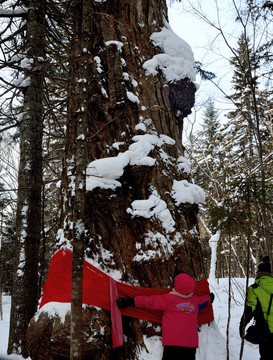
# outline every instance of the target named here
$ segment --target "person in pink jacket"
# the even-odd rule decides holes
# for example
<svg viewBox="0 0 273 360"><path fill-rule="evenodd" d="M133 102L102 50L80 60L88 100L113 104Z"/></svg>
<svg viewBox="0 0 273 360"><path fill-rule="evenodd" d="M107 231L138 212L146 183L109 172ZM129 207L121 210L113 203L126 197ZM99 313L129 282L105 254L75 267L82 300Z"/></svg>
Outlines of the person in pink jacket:
<svg viewBox="0 0 273 360"><path fill-rule="evenodd" d="M117 305L121 308L128 306L142 307L153 310L163 310L162 329L162 341L164 348L162 360L194 360L198 343L198 331L197 318L198 312L205 308L208 304L213 302L214 294L212 293L202 296L197 296L193 294L196 284L194 279L185 273L182 273L175 277L174 288L171 292L163 295L137 296L134 298L118 298Z"/></svg>

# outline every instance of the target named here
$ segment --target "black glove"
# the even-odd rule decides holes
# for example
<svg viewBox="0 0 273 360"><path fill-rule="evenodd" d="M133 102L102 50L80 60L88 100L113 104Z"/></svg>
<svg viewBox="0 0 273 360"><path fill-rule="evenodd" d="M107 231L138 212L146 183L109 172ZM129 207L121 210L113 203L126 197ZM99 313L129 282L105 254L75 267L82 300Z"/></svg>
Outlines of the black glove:
<svg viewBox="0 0 273 360"><path fill-rule="evenodd" d="M239 332L241 339L244 335L244 331L246 326L252 318L253 316L252 308L250 306L246 306L245 309L245 310L241 318L239 328Z"/></svg>
<svg viewBox="0 0 273 360"><path fill-rule="evenodd" d="M135 305L135 303L134 298L121 298L117 299L117 304L119 308L124 308L128 306L134 307Z"/></svg>
<svg viewBox="0 0 273 360"><path fill-rule="evenodd" d="M211 301L212 304L214 300L215 298L215 297L214 293L210 292L212 293L209 294Z"/></svg>

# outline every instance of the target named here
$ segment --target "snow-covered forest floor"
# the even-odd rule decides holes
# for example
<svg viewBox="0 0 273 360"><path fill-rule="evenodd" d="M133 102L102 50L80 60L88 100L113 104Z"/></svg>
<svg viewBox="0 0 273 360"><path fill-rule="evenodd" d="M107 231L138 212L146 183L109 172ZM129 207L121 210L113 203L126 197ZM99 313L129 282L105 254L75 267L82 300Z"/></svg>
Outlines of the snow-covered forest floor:
<svg viewBox="0 0 273 360"><path fill-rule="evenodd" d="M215 292L215 300L213 304L215 320L215 323L210 326L204 325L199 335L200 346L197 352L196 360L223 360L227 359L226 344L226 332L228 316L228 279L221 279L215 283L210 283L211 291ZM238 330L240 319L243 311L245 279L232 279L231 294L231 315L229 331L229 360L235 360L239 359L241 341ZM24 360L21 356L12 355L8 356L6 354L9 326L10 301L10 297L4 294L2 299L3 301L3 320L0 320L0 360ZM161 342L157 339L150 338L145 340L147 341L147 346L150 350L149 354L143 352L140 356L140 360L161 360L162 351ZM243 360L259 360L258 346L245 342L244 349Z"/></svg>

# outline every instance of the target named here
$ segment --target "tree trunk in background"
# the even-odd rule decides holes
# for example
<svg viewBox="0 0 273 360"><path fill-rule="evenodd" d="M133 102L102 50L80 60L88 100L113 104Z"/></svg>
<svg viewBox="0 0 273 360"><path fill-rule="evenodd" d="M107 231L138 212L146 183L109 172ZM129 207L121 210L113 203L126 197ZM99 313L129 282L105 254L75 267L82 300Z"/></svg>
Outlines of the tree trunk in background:
<svg viewBox="0 0 273 360"><path fill-rule="evenodd" d="M70 190L68 195L70 202L68 209L69 221L71 225L66 233L67 238L71 240L73 248L72 277L71 304L70 360L82 360L83 336L82 305L82 295L84 244L86 237L85 215L86 211L86 164L88 160L87 147L87 121L88 119L86 106L88 99L88 93L86 90L86 80L89 76L88 59L88 53L84 50L88 47L90 40L89 33L90 29L91 13L92 6L90 0L75 0L73 4L73 33L70 64L70 79L68 99L67 138L66 167L71 174L66 171L67 179L67 183Z"/></svg>
<svg viewBox="0 0 273 360"><path fill-rule="evenodd" d="M8 353L17 353L27 357L25 338L27 327L36 310L38 293L38 273L39 245L41 234L41 199L42 177L42 141L43 119L43 72L41 64L44 58L44 32L45 0L34 0L29 3L25 52L27 57L32 63L25 72L25 77L29 79L29 84L24 90L24 99L20 132L20 161L18 181L18 196L16 222L17 242L17 250L14 256L15 271L13 283L10 328L10 332L8 348Z"/></svg>
<svg viewBox="0 0 273 360"><path fill-rule="evenodd" d="M64 232L60 244L65 244L66 240L71 240L76 250L75 237L71 231L81 219L85 230L85 252L93 263L109 273L119 271L119 279L128 283L158 288L172 286L174 277L183 270L199 280L205 277L201 253L197 223L198 204L176 204L171 194L174 180L188 179L188 173L183 172L183 147L181 141L182 119L189 114L194 103L195 85L187 78L171 83L166 80L160 70L157 75L146 76L143 63L162 51L154 46L150 38L151 34L160 31L167 16L166 1L149 1L115 0L110 2L96 2L91 6L89 1L80 1L76 2L79 7L75 14L82 13L82 18L77 20L79 26L85 29L81 34L81 47L79 38L73 45L78 51L77 63L72 65L79 68L76 90L72 99L75 103L70 109L67 132L66 166L63 184L63 198L62 215ZM85 200L80 194L77 201L77 191L84 188L85 180L80 178L89 163L96 159L115 157L120 153L124 153L135 142L131 139L137 135L144 136L148 134L159 139L161 134L170 137L162 147L154 145L148 155L155 160L155 165L128 165L119 179L121 186L114 190L97 187L87 192ZM92 323L94 333L101 334L92 338L92 359L110 359L112 355L108 312L97 309L97 321ZM126 345L117 351L115 357L122 359L137 359L138 346L143 346L143 336L147 331L147 324L134 319L125 318L124 323L124 330L128 337ZM168 214L166 221L155 216L148 218L141 216L131 216L133 200L147 200L152 195L158 199L162 217L165 210ZM171 216L173 220L172 225L167 226ZM99 328L109 329L102 333ZM88 154L84 151L87 143ZM77 208L79 216L74 216ZM152 334L157 332L150 327ZM81 65L84 70L81 76ZM87 182L91 179L87 176Z"/></svg>

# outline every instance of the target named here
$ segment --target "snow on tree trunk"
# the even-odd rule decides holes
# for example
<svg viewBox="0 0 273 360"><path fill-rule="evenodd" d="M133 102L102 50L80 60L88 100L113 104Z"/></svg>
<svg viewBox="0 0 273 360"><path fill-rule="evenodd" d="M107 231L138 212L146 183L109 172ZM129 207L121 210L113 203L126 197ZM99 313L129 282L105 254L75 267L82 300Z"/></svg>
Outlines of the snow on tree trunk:
<svg viewBox="0 0 273 360"><path fill-rule="evenodd" d="M181 272L186 272L199 280L206 276L202 259L197 219L198 203L204 200L204 190L190 182L190 169L188 161L184 157L181 135L183 127L183 119L189 114L194 103L195 86L194 59L190 46L174 34L167 22L167 10L165 0L152 0L148 2L143 0L114 0L110 1L95 1L90 9L90 2L78 1L82 7L82 25L89 16L89 28L84 31L89 37L77 59L78 67L82 63L86 71L84 77L78 78L73 99L79 98L86 100L76 111L76 116L68 122L66 156L62 193L62 228L58 234L58 246L70 246L76 224L74 211L79 208L75 203L80 185L77 181L78 174L76 165L78 141L84 139L82 146L88 148L81 159L85 164L86 181L81 184L85 188L84 213L80 213L84 230L85 254L92 263L118 280L129 284L160 288L173 286L174 277ZM84 339L89 348L82 355L97 360L111 359L113 355L110 333L110 313L94 307L90 327L93 336ZM141 357L147 335L161 335L157 325L130 318L123 318L125 345L115 351L115 359L137 359ZM34 354L38 347L32 342L30 330L28 337ZM81 135L77 129L79 123L87 126ZM64 344L59 343L59 349L64 353ZM44 347L43 351L50 351Z"/></svg>
<svg viewBox="0 0 273 360"><path fill-rule="evenodd" d="M216 270L217 252L217 246L219 241L220 235L221 234L219 230L215 234L211 234L211 236L209 240L209 245L211 249L211 259L210 270L209 279L214 285L216 281Z"/></svg>
<svg viewBox="0 0 273 360"><path fill-rule="evenodd" d="M88 57L89 76L78 80L84 82L88 100L83 110L88 112L87 133L88 161L86 165L87 173L86 212L84 217L89 239L86 245L86 255L105 271L115 275L116 279L143 286L160 287L172 286L174 276L183 270L198 279L204 277L204 269L200 249L196 217L197 203L203 199L203 191L189 182L189 167L184 155L180 136L183 118L190 112L194 102L194 62L190 47L173 33L166 21L167 13L165 1L153 1L148 4L143 1L113 1L96 3L92 9L89 33L90 41L82 50ZM146 324L136 320L124 319L128 341L124 348L119 350L121 358L137 358L136 350L143 342ZM91 340L95 350L92 358L99 359L111 343L102 336ZM103 316L99 326L103 328L110 323ZM66 205L65 214L69 216L70 208ZM76 138L69 139L75 142Z"/></svg>

